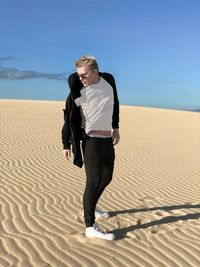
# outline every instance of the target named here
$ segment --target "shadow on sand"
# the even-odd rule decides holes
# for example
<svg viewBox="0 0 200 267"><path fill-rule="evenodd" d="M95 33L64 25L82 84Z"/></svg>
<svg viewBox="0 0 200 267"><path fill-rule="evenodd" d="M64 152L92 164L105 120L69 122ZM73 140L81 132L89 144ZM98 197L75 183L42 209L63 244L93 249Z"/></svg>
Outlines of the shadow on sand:
<svg viewBox="0 0 200 267"><path fill-rule="evenodd" d="M139 229L145 229L153 226L172 223L180 221L185 221L193 219L199 219L200 217L200 213L193 213L195 214L190 214L179 216L168 216L158 220L143 224L139 224L120 229L117 229L111 232L116 235L116 240L119 240L125 238L126 234L129 232ZM186 205L179 205L159 207L146 208L138 209L133 209L117 211L113 211L109 212L111 217L121 214L133 213L142 212L154 211L159 210L168 211L193 208L192 209L196 208L200 208L200 204L193 205L189 204L184 204Z"/></svg>

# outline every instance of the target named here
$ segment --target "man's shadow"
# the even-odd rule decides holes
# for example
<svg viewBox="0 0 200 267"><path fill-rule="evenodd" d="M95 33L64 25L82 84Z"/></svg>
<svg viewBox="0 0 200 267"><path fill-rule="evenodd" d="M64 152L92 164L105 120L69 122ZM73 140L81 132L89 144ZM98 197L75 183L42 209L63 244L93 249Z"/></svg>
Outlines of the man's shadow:
<svg viewBox="0 0 200 267"><path fill-rule="evenodd" d="M182 221L198 219L200 218L200 213L193 213L195 214L190 214L179 216L168 216L158 220L143 224L139 224L130 226L125 228L119 229L112 231L115 235L116 236L116 240L123 239L129 231L130 232L139 229L145 229L156 225L167 224L177 222L181 220ZM110 217L113 217L120 214L131 213L143 212L159 210L168 211L183 209L196 208L200 208L200 204L193 205L189 204L184 204L186 205L176 205L172 206L156 207L149 208L133 209L117 211L112 211L108 213L110 213Z"/></svg>

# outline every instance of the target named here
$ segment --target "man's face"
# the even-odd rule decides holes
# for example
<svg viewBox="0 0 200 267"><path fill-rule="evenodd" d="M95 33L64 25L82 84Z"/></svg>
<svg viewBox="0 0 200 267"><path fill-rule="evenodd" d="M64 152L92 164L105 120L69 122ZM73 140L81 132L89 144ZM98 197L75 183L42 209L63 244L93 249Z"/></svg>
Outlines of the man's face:
<svg viewBox="0 0 200 267"><path fill-rule="evenodd" d="M96 83L96 82L98 78L98 72L97 70L93 70L86 66L82 66L84 67L77 68L77 72L80 80L85 87L90 85Z"/></svg>

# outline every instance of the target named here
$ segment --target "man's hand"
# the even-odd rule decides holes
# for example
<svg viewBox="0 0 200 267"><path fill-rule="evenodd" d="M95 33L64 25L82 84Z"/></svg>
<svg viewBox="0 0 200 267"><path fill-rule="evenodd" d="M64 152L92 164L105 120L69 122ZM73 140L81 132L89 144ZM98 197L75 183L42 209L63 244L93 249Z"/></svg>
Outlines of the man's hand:
<svg viewBox="0 0 200 267"><path fill-rule="evenodd" d="M63 152L64 155L69 161L71 157L71 149L64 149Z"/></svg>
<svg viewBox="0 0 200 267"><path fill-rule="evenodd" d="M119 143L120 137L119 130L117 127L115 130L114 128L112 135L113 145L117 145Z"/></svg>

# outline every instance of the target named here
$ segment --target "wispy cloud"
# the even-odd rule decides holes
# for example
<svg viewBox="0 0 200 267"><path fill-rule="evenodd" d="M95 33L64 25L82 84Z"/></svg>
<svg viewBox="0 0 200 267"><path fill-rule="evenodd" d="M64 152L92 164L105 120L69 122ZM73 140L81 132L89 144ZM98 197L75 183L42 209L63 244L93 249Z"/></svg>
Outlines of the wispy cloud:
<svg viewBox="0 0 200 267"><path fill-rule="evenodd" d="M2 67L0 67L0 79L9 80L23 80L28 79L43 78L57 80L61 80L65 79L65 73L52 74L40 72L29 70L31 71L25 71L12 68Z"/></svg>
<svg viewBox="0 0 200 267"><path fill-rule="evenodd" d="M6 57L0 57L0 61L6 61L13 60L17 60L18 58L10 56Z"/></svg>

